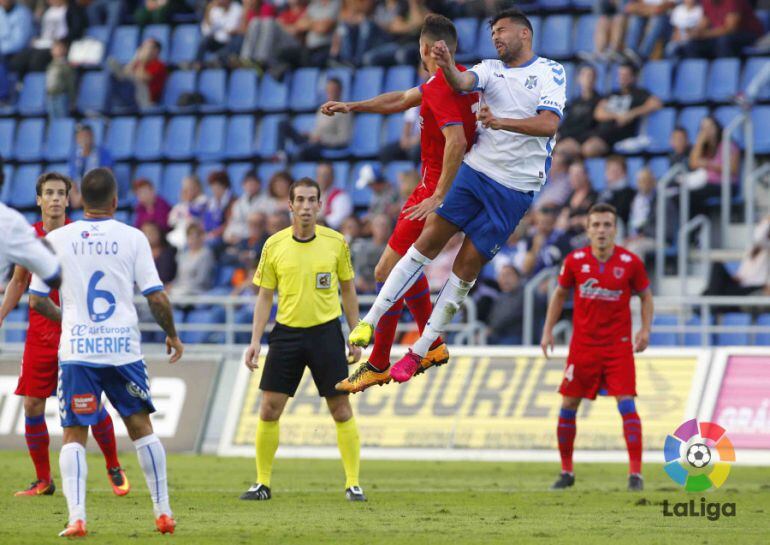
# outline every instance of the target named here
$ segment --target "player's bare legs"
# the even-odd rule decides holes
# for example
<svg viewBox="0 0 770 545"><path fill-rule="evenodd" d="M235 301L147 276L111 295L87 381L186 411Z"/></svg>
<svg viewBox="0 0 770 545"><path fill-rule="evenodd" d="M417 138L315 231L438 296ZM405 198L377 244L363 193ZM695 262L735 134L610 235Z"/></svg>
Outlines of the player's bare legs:
<svg viewBox="0 0 770 545"><path fill-rule="evenodd" d="M329 411L336 424L338 446L346 478L345 487L346 498L350 501L368 501L359 484L360 456L360 440L357 426L349 399L347 395L326 396L326 400Z"/></svg>
<svg viewBox="0 0 770 545"><path fill-rule="evenodd" d="M153 504L153 509L156 521L156 528L162 533L174 533L175 524L169 502L165 450L160 440L154 433L149 414L145 409L136 413L123 417L129 436L134 443L139 461L148 486Z"/></svg>
<svg viewBox="0 0 770 545"><path fill-rule="evenodd" d="M632 491L638 491L643 490L643 481L641 473L642 461L642 431L641 420L635 406L635 401L633 396L616 396L618 409L623 419L623 431L629 457L629 472L628 489Z"/></svg>
<svg viewBox="0 0 770 545"><path fill-rule="evenodd" d="M62 489L67 502L69 516L67 528L58 535L64 537L81 537L86 535L86 494L87 466L85 445L88 437L88 426L68 426L63 429L63 444L60 455L59 462L62 481Z"/></svg>
<svg viewBox="0 0 770 545"><path fill-rule="evenodd" d="M552 490L560 490L573 486L575 481L573 469L573 455L576 432L576 414L582 400L578 397L562 396L562 404L558 419L557 430L557 437L558 445L561 461L561 473L558 479L551 487Z"/></svg>

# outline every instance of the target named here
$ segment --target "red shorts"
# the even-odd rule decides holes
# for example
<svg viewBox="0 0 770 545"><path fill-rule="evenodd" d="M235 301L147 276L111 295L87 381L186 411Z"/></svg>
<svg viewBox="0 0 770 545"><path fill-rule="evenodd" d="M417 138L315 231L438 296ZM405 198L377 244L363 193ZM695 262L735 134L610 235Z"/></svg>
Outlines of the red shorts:
<svg viewBox="0 0 770 545"><path fill-rule="evenodd" d="M403 206L402 211L397 221L393 232L387 244L397 253L402 256L405 255L410 246L414 244L419 237L425 224L425 220L411 220L407 219L404 210L416 205L432 195L435 191L435 182L431 184L427 184L422 182L417 186Z"/></svg>
<svg viewBox="0 0 770 545"><path fill-rule="evenodd" d="M15 393L16 395L40 398L46 398L56 393L58 374L58 349L54 348L37 346L26 344L23 356L20 375Z"/></svg>
<svg viewBox="0 0 770 545"><path fill-rule="evenodd" d="M600 390L602 394L613 396L636 396L634 355L630 344L615 348L583 346L579 347L571 346L566 364L564 378L558 392L564 396L580 398L595 399Z"/></svg>

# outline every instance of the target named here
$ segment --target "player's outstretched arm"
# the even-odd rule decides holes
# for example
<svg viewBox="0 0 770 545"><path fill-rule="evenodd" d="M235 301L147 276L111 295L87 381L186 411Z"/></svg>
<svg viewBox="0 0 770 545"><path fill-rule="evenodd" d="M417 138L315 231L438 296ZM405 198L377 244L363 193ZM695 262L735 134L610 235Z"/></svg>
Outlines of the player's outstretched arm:
<svg viewBox="0 0 770 545"><path fill-rule="evenodd" d="M402 112L421 103L422 96L419 88L412 88L405 91L396 91L382 94L367 100L352 102L342 102L330 101L322 105L321 112L328 116L332 116L336 113L343 113L345 114L353 112L387 114Z"/></svg>
<svg viewBox="0 0 770 545"><path fill-rule="evenodd" d="M149 294L146 297L152 314L156 322L163 330L167 336L166 341L167 353L171 355L169 362L174 363L178 361L182 356L184 349L183 345L177 334L175 326L171 304L167 294L163 289Z"/></svg>
<svg viewBox="0 0 770 545"><path fill-rule="evenodd" d="M48 319L55 322L61 322L61 309L47 296L38 295L34 294L30 294L30 299L29 303L31 308Z"/></svg>
<svg viewBox="0 0 770 545"><path fill-rule="evenodd" d="M348 280L344 281L340 281L340 290L343 309L349 327L351 331L358 325L359 319L359 305L354 280ZM349 354L348 363L351 364L357 363L361 357L361 348L352 344L348 344Z"/></svg>
<svg viewBox="0 0 770 545"><path fill-rule="evenodd" d="M653 295L649 287L639 294L641 302L641 309L642 327L637 333L634 340L634 352L643 352L648 346L650 337L652 321L654 313Z"/></svg>
<svg viewBox="0 0 770 545"><path fill-rule="evenodd" d="M470 71L460 72L455 65L455 61L449 49L443 39L435 42L431 51L431 55L441 69L446 80L453 89L458 92L469 92L475 89L478 80L475 74Z"/></svg>
<svg viewBox="0 0 770 545"><path fill-rule="evenodd" d="M503 130L536 137L553 137L557 132L560 120L559 116L553 112L548 110L542 110L536 115L532 117L520 119L500 118L494 116L488 106L484 105L480 109L477 115L478 119L484 127L496 130Z"/></svg>
<svg viewBox="0 0 770 545"><path fill-rule="evenodd" d="M0 328L9 313L17 306L26 289L29 279L29 273L25 268L17 265L14 269L13 276L6 287L2 304L0 307Z"/></svg>
<svg viewBox="0 0 770 545"><path fill-rule="evenodd" d="M244 364L252 371L258 368L258 362L261 346L261 340L270 315L275 290L259 286L259 290L254 310L252 336L251 342L245 353Z"/></svg>
<svg viewBox="0 0 770 545"><path fill-rule="evenodd" d="M569 291L561 286L557 286L553 293L549 303L544 327L540 345L545 356L549 356L548 351L549 347L553 353L554 347L553 329L562 313L564 303Z"/></svg>

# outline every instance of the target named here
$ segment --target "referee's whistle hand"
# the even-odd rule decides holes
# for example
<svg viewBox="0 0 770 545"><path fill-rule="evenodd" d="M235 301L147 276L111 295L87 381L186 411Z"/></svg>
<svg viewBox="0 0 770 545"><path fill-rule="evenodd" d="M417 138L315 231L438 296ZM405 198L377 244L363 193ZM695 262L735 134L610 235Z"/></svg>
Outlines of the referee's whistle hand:
<svg viewBox="0 0 770 545"><path fill-rule="evenodd" d="M261 346L260 344L255 345L251 344L246 350L244 358L244 362L247 368L251 371L257 370L259 366L258 363Z"/></svg>

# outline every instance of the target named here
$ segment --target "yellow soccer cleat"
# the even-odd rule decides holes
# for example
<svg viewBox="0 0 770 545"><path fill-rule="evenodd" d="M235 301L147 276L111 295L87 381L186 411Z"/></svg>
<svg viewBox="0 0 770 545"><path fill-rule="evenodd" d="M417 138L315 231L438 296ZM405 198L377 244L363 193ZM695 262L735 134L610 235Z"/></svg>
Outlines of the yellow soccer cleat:
<svg viewBox="0 0 770 545"><path fill-rule="evenodd" d="M429 351L421 361L421 368L416 371L415 375L423 373L429 368L435 366L440 366L449 362L449 352L446 343L443 342Z"/></svg>
<svg viewBox="0 0 770 545"><path fill-rule="evenodd" d="M356 327L349 333L349 342L353 345L365 348L371 344L374 334L374 326L363 321L359 321Z"/></svg>
<svg viewBox="0 0 770 545"><path fill-rule="evenodd" d="M337 390L350 393L355 393L363 391L368 388L375 385L382 385L390 382L391 378L388 369L381 371L375 368L370 362L366 361L361 363L357 369L346 379L338 383L335 387Z"/></svg>

